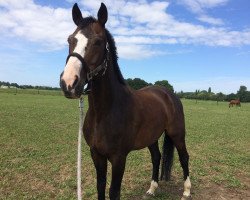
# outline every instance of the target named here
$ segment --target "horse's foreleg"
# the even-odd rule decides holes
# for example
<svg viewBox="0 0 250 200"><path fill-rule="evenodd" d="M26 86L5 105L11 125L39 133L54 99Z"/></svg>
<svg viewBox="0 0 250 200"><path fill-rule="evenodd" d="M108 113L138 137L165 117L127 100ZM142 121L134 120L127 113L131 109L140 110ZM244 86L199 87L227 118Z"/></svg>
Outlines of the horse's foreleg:
<svg viewBox="0 0 250 200"><path fill-rule="evenodd" d="M115 155L110 158L110 161L112 165L112 177L111 184L109 192L110 200L120 200L120 196L121 184L125 168L126 160L126 155Z"/></svg>
<svg viewBox="0 0 250 200"><path fill-rule="evenodd" d="M153 168L152 179L150 187L148 191L147 190L147 194L155 196L154 195L156 190L158 186L159 176L159 170L161 155L159 150L158 141L148 147L150 151L152 163L153 164Z"/></svg>
<svg viewBox="0 0 250 200"><path fill-rule="evenodd" d="M98 196L98 200L105 200L105 193L106 183L107 165L107 158L101 155L97 152L95 150L91 150L91 155L96 169L97 177L97 186Z"/></svg>

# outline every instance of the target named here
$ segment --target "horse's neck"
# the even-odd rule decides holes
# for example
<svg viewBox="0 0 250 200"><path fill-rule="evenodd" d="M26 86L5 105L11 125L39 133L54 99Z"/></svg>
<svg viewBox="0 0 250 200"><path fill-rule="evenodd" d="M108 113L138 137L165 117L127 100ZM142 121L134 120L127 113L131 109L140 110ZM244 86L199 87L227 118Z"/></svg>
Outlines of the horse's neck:
<svg viewBox="0 0 250 200"><path fill-rule="evenodd" d="M96 79L92 81L92 84L91 93L89 96L89 106L90 110L95 111L95 113L104 113L109 111L115 101L119 101L125 94L126 96L126 86L123 85L119 82L113 66L112 63L109 63L107 70L105 74L106 75L96 77Z"/></svg>

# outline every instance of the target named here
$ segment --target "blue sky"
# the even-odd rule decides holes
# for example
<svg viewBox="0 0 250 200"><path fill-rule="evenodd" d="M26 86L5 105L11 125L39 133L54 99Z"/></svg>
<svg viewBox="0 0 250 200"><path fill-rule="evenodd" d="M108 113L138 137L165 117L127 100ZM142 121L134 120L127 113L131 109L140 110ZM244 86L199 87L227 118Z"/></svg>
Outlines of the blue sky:
<svg viewBox="0 0 250 200"><path fill-rule="evenodd" d="M113 0L102 0L108 8L109 16L107 27L114 36L118 50L120 68L125 78L133 78L138 77L152 83L158 80L168 80L174 87L176 91L184 91L207 90L210 86L213 92L235 93L241 85L245 85L250 91L250 0L183 0L151 1L141 0L137 1ZM60 74L63 70L68 51L67 42L67 36L74 31L75 27L71 17L71 9L74 2L78 2L84 16L92 15L96 16L101 0L84 0L80 1L64 0L24 0L20 1L12 0L0 0L0 81L7 81L21 84L42 85L58 87Z"/></svg>

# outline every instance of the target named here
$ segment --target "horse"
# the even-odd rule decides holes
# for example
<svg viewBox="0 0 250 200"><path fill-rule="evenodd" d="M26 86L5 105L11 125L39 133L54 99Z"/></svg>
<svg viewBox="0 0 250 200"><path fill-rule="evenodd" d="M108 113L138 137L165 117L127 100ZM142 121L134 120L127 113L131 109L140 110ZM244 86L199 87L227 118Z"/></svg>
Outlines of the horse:
<svg viewBox="0 0 250 200"><path fill-rule="evenodd" d="M231 100L229 103L229 109L231 106L232 108L234 104L235 105L239 107L241 107L241 104L239 99L234 99L236 100Z"/></svg>
<svg viewBox="0 0 250 200"><path fill-rule="evenodd" d="M142 149L146 147L149 149L152 161L152 178L147 194L154 196L158 186L160 162L162 158L161 174L160 180L169 180L173 161L174 147L178 151L180 163L183 170L184 182L184 190L182 199L186 199L190 197L191 182L189 176L189 155L187 151L185 140L185 123L182 103L174 94L163 87L155 86L146 87L139 90L134 90L128 86L122 75L118 63L118 59L115 42L112 35L105 27L108 17L108 13L106 5L102 3L97 14L97 19L91 16L83 17L78 5L74 4L72 11L72 17L74 22L77 27L73 33L68 38L69 48L69 52L64 69L60 76L60 86L66 98L75 99L79 98L82 94L83 88L86 84L90 85L91 90L88 94L89 107L85 117L83 128L84 137L90 148L91 155L96 171L98 200L104 200L107 176L107 162L110 161L112 168L112 173L111 184L109 190L109 196L111 200L120 200L121 185L125 168L127 155L132 151ZM159 149L158 141L162 134L164 134L162 156Z"/></svg>

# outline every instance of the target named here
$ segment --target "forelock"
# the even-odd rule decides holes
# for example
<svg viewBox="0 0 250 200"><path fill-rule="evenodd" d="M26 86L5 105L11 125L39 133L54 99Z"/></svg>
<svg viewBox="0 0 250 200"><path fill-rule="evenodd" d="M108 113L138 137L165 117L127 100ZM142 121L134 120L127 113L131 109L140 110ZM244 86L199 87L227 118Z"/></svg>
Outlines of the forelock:
<svg viewBox="0 0 250 200"><path fill-rule="evenodd" d="M91 24L95 22L96 22L98 21L94 18L90 16L90 17L83 18L83 21L82 19L79 25L80 30L81 29L85 28Z"/></svg>

